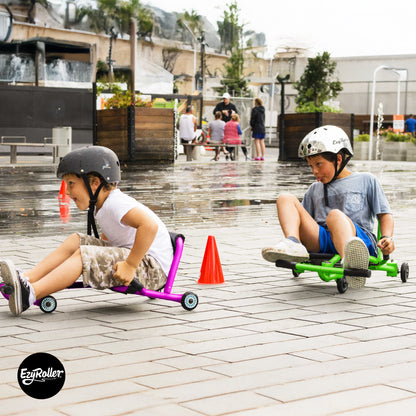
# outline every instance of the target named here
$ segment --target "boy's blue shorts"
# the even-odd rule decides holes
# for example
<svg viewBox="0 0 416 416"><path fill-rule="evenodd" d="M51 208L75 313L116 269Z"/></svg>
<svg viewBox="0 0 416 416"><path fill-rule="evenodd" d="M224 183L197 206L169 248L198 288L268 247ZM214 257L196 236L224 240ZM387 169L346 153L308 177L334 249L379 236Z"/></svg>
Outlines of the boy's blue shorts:
<svg viewBox="0 0 416 416"><path fill-rule="evenodd" d="M328 230L323 227L319 225L319 233L320 253L337 253L329 232ZM353 223L356 229L356 236L362 240L363 240L369 251L370 255L376 256L374 247L370 239L364 231L355 223Z"/></svg>

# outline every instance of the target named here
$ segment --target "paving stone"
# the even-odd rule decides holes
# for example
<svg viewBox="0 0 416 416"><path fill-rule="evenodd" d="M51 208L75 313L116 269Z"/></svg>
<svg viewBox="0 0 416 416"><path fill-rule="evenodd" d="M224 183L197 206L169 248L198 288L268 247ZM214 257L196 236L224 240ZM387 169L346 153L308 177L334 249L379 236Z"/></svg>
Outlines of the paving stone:
<svg viewBox="0 0 416 416"><path fill-rule="evenodd" d="M183 405L191 409L203 412L208 415L216 415L229 414L241 410L266 406L275 402L269 399L251 392L242 393L240 392L219 396L182 403Z"/></svg>
<svg viewBox="0 0 416 416"><path fill-rule="evenodd" d="M186 234L185 249L174 286L175 294L190 290L198 294L201 303L193 312L184 311L178 303L88 289L67 290L57 293L58 309L50 315L32 307L19 318L11 317L6 300L0 297L0 415L112 415L191 416L224 415L242 416L327 415L413 415L416 404L416 279L415 236L416 163L354 162L357 170L370 170L379 178L391 203L395 220L396 261L410 263L410 277L407 284L378 272L373 274L363 289L339 294L334 282L323 282L315 273L306 273L294 279L290 270L280 269L262 259L261 248L282 239L274 202L279 192L288 191L301 197L312 179L307 167L294 163L281 164L269 160L259 167L257 163L178 163L173 167L155 167L146 171L140 168L123 173L128 178L121 186L154 209L169 226ZM85 232L85 215L71 209L72 219L66 225L60 222L56 197L60 184L51 168L41 179L48 184L44 191L39 187L38 200L25 201L36 209L37 217L19 217L14 229L6 223L0 231L2 253L24 269L31 267L73 231ZM61 392L48 400L34 401L22 392L16 380L17 369L23 359L35 351L49 352L60 359L67 371L67 380ZM222 285L198 285L198 280L208 235L215 235L225 279ZM0 214L16 197L13 185L0 175L0 184L9 197L8 202L0 201ZM222 201L250 201L258 198L271 202L260 205L221 206ZM19 186L26 186L23 175Z"/></svg>

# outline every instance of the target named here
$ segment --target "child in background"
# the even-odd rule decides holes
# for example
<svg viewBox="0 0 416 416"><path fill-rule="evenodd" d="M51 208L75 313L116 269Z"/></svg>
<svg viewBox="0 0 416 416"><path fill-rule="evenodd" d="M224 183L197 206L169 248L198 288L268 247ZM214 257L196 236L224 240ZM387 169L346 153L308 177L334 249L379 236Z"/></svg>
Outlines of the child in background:
<svg viewBox="0 0 416 416"><path fill-rule="evenodd" d="M348 137L343 130L335 126L322 126L307 134L299 146L299 157L306 159L317 181L311 185L304 196L302 203L293 195L281 194L276 201L280 225L286 238L273 247L262 248L262 257L268 261L285 260L297 262L305 261L310 257L308 252L337 253L342 257L344 268L367 269L370 254L374 256L379 247L384 255L392 253L394 249L393 235L394 223L388 202L377 179L369 173L353 173L346 168L347 163L354 154ZM359 288L365 285L365 277L345 276L350 287ZM376 216L378 219L382 236L379 242L373 233Z"/></svg>
<svg viewBox="0 0 416 416"><path fill-rule="evenodd" d="M72 151L62 159L58 167L57 176L65 181L67 186L67 193L81 211L89 208L89 223L93 222L96 237L79 233L72 234L56 249L32 269L25 272L16 269L10 260L1 261L1 275L4 283L13 287L13 292L9 298L9 307L13 315L19 315L33 304L36 300L68 287L82 275L84 285L97 289L103 289L121 285L129 286L135 276L147 289L157 290L164 286L173 257L173 251L169 234L165 226L155 213L139 202L120 191L117 186L121 178L119 160L112 150L99 146L89 146ZM102 230L101 239L96 232L94 217Z"/></svg>
<svg viewBox="0 0 416 416"><path fill-rule="evenodd" d="M223 144L241 144L242 142L240 136L242 135L242 131L239 123L240 119L238 114L235 113L231 116L231 120L226 123L224 129L224 133ZM226 150L230 153L231 160L235 160L235 147L226 146ZM247 149L244 147L242 147L243 152L248 160Z"/></svg>
<svg viewBox="0 0 416 416"><path fill-rule="evenodd" d="M222 115L220 111L215 112L215 120L210 122L208 129L208 133L210 137L210 143L218 145L223 142L225 123L222 119ZM227 159L228 159L229 154L226 152L224 147L217 146L215 149L215 154L214 161L218 161L221 150L222 149Z"/></svg>

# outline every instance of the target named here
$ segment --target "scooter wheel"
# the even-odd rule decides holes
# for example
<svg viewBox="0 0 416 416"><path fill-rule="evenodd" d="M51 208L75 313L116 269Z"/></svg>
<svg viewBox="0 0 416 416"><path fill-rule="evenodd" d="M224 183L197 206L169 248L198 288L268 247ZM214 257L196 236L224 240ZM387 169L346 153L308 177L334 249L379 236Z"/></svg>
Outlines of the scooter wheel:
<svg viewBox="0 0 416 416"><path fill-rule="evenodd" d="M188 311L195 309L198 304L198 296L195 294L191 292L187 292L182 295L181 302L181 304L184 309Z"/></svg>
<svg viewBox="0 0 416 416"><path fill-rule="evenodd" d="M409 267L408 263L403 263L401 264L400 273L401 280L403 283L407 282L409 274Z"/></svg>
<svg viewBox="0 0 416 416"><path fill-rule="evenodd" d="M292 271L293 278L294 277L296 278L300 276L300 273L296 272L293 270Z"/></svg>
<svg viewBox="0 0 416 416"><path fill-rule="evenodd" d="M56 299L52 296L45 296L47 297L42 298L39 307L40 305L40 309L45 313L49 313L53 312L56 308L57 307L57 303Z"/></svg>
<svg viewBox="0 0 416 416"><path fill-rule="evenodd" d="M1 286L0 291L5 295L10 295L12 294L14 290L13 286L8 285L4 284L5 285Z"/></svg>
<svg viewBox="0 0 416 416"><path fill-rule="evenodd" d="M348 288L348 282L347 282L345 277L343 277L341 278L336 280L337 288L339 293L341 293L341 294L346 292Z"/></svg>

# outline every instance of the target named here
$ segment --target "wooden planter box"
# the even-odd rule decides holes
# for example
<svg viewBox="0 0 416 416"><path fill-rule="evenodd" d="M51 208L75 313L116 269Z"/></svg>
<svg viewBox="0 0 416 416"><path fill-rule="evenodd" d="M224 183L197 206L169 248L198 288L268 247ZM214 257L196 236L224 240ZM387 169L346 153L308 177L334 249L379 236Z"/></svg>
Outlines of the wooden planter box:
<svg viewBox="0 0 416 416"><path fill-rule="evenodd" d="M144 108L140 107L136 108L135 119L135 160L140 161L167 162L174 163L174 110L167 108Z"/></svg>
<svg viewBox="0 0 416 416"><path fill-rule="evenodd" d="M353 147L353 129L354 115L341 113L296 113L290 114L279 115L279 161L298 160L298 148L300 143L307 133L318 127L325 125L334 125L343 129L350 138Z"/></svg>
<svg viewBox="0 0 416 416"><path fill-rule="evenodd" d="M94 141L94 144L107 147L113 150L117 155L121 161L132 160L134 159L134 133L133 129L134 117L134 111L130 108L122 108L118 109L107 109L97 111L97 122L96 137Z"/></svg>
<svg viewBox="0 0 416 416"><path fill-rule="evenodd" d="M96 136L94 139L94 144L105 146L111 148L118 156L121 161L174 163L174 113L172 109L158 108L134 107L129 108L102 110L97 110L97 119Z"/></svg>

